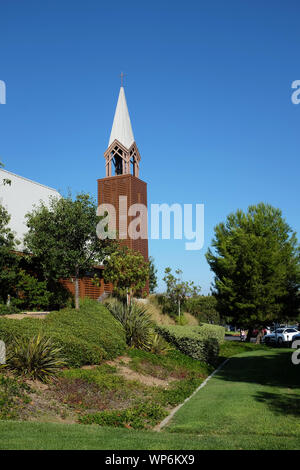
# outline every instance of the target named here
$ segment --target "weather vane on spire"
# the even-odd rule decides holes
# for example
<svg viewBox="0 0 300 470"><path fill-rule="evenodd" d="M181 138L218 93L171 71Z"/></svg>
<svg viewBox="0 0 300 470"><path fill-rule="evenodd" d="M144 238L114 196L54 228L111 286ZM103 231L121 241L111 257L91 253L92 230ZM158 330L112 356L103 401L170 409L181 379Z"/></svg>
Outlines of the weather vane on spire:
<svg viewBox="0 0 300 470"><path fill-rule="evenodd" d="M121 73L121 87L123 87L123 83L125 74L122 72Z"/></svg>

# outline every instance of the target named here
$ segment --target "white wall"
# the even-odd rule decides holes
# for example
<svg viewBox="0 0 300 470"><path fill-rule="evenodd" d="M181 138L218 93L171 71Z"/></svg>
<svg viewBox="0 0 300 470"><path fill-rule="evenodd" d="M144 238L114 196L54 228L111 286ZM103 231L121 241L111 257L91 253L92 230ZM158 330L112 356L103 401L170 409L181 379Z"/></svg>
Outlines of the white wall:
<svg viewBox="0 0 300 470"><path fill-rule="evenodd" d="M61 197L59 193L56 190L19 176L5 170L0 169L0 204L3 205L11 216L10 227L15 233L17 239L21 241L21 245L18 246L18 250L23 250L23 237L27 230L25 216L25 214L31 211L34 205L39 205L40 200L47 204L50 196ZM2 179L7 179L11 180L11 185L2 185Z"/></svg>

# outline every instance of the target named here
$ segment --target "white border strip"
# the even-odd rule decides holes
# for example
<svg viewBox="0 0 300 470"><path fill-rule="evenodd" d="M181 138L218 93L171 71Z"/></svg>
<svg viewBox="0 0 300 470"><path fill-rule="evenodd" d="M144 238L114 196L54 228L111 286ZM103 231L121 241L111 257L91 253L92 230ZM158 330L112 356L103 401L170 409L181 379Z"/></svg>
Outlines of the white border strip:
<svg viewBox="0 0 300 470"><path fill-rule="evenodd" d="M169 415L160 423L154 428L154 431L161 431L162 428L165 427L179 409L195 395L200 389L204 387L213 376L228 362L230 358L228 358L216 369L214 370L212 374L208 376L202 384L187 398L183 402L173 409Z"/></svg>

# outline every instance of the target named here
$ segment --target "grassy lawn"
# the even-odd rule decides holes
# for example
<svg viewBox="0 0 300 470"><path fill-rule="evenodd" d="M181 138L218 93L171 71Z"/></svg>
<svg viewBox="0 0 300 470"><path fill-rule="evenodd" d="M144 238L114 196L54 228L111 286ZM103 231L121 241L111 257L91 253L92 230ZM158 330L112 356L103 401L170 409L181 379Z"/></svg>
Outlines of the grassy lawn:
<svg viewBox="0 0 300 470"><path fill-rule="evenodd" d="M274 436L271 442L269 436L254 436L250 441L249 436L217 436L210 435L202 436L176 433L128 430L118 428L100 427L96 425L65 424L0 421L0 450L103 450L174 450L245 449L294 449L299 448L299 438L285 438Z"/></svg>
<svg viewBox="0 0 300 470"><path fill-rule="evenodd" d="M299 367L291 364L291 349L270 349L253 351L241 354L231 358L228 364L211 380L207 386L197 394L183 407L179 410L167 428L168 432L189 434L208 437L219 437L222 441L227 439L229 446L235 445L242 448L293 449L300 447L300 380Z"/></svg>
<svg viewBox="0 0 300 470"><path fill-rule="evenodd" d="M133 430L94 425L5 421L0 421L0 449L145 449L149 450L220 449L298 449L300 445L300 379L299 368L291 364L291 349L261 349L252 345L237 345L224 346L221 354L225 357L230 354L233 348L237 353L243 349L247 351L232 358L226 366L176 414L169 426L160 433L147 430ZM150 367L137 356L131 358L135 360L135 368Z"/></svg>

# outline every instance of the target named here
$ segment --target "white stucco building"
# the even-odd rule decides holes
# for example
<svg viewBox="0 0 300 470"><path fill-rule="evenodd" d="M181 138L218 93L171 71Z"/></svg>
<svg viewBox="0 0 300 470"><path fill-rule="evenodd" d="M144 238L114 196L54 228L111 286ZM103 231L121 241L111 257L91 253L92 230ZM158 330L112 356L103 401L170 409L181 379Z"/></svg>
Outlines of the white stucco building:
<svg viewBox="0 0 300 470"><path fill-rule="evenodd" d="M47 203L49 200L50 196L61 197L58 191L54 189L28 179L5 170L0 169L0 204L3 205L10 215L11 218L9 226L15 233L16 237L21 243L18 248L20 252L23 248L23 239L24 235L27 231L25 215L33 209L34 205L39 205L40 201ZM8 179L11 181L11 185L6 185L2 184L3 179Z"/></svg>

